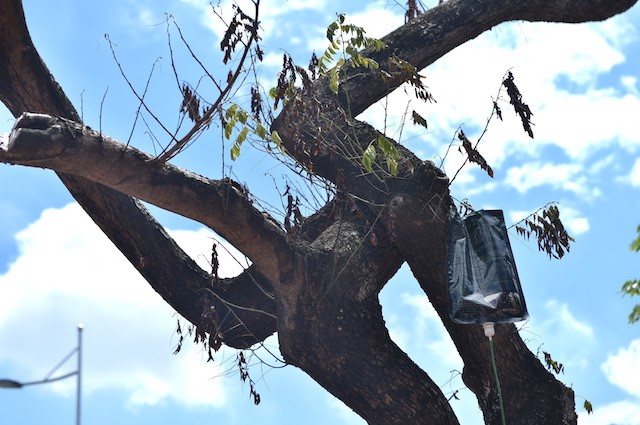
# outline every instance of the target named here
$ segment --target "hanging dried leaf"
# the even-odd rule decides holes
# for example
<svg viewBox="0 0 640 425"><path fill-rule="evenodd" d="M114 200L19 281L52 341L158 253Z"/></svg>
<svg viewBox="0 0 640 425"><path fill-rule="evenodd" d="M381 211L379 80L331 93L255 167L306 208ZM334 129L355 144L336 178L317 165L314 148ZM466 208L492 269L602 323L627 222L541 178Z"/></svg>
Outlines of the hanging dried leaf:
<svg viewBox="0 0 640 425"><path fill-rule="evenodd" d="M496 101L493 101L493 104L494 110L496 114L501 121L503 121L501 108L499 106Z"/></svg>
<svg viewBox="0 0 640 425"><path fill-rule="evenodd" d="M319 73L318 66L319 66L318 59L315 53L316 52L313 52L311 57L310 62L308 66L308 69L311 75L311 79L314 80L318 77L318 71Z"/></svg>
<svg viewBox="0 0 640 425"><path fill-rule="evenodd" d="M271 89L270 93L272 98L274 99L274 110L277 110L280 101L284 101L288 97L295 91L296 69L292 59L286 52L283 56L283 65L281 70L279 73L276 87Z"/></svg>
<svg viewBox="0 0 640 425"><path fill-rule="evenodd" d="M525 130L532 139L534 136L531 126L532 124L531 119L532 113L528 105L522 101L522 95L514 82L514 78L512 72L508 72L508 76L503 80L503 84L507 89L507 94L509 95L510 101L513 106L516 113L520 116L524 130Z"/></svg>
<svg viewBox="0 0 640 425"><path fill-rule="evenodd" d="M224 54L223 63L227 64L236 48L238 44L244 44L243 40L246 36L247 39L253 38L258 39L256 23L254 19L244 13L237 5L233 5L235 13L220 43L220 47ZM258 53L259 58L262 54Z"/></svg>
<svg viewBox="0 0 640 425"><path fill-rule="evenodd" d="M426 119L419 114L414 110L413 112L412 110L412 118L413 122L415 125L419 125L425 128L426 129L428 129L428 125Z"/></svg>
<svg viewBox="0 0 640 425"><path fill-rule="evenodd" d="M488 175L492 178L494 177L494 173L491 167L487 163L483 156L473 147L468 139L461 129L458 134L458 139L462 141L462 145L467 155L470 162L478 164L482 169L486 171Z"/></svg>
<svg viewBox="0 0 640 425"><path fill-rule="evenodd" d="M547 253L549 257L559 259L563 257L565 253L570 251L570 243L575 241L567 232L560 218L560 213L558 207L554 205L550 205L547 209L542 209L542 213L537 212L522 220L523 226L517 225L515 226L517 234L528 240L532 234L536 237L538 244L538 249Z"/></svg>
<svg viewBox="0 0 640 425"><path fill-rule="evenodd" d="M295 234L300 228L302 224L303 218L299 208L300 204L300 200L296 195L295 199L290 192L290 188L287 184L284 195L287 196L287 202L286 213L284 219L284 226L286 231L290 233Z"/></svg>
<svg viewBox="0 0 640 425"><path fill-rule="evenodd" d="M211 261L212 272L211 273L214 283L217 283L219 280L218 269L219 271L219 259L217 249L217 244L214 242L212 246Z"/></svg>
<svg viewBox="0 0 640 425"><path fill-rule="evenodd" d="M257 122L261 122L262 106L262 96L261 96L258 84L256 82L251 88L251 112L253 117Z"/></svg>
<svg viewBox="0 0 640 425"><path fill-rule="evenodd" d="M390 78L388 77L400 78L412 85L414 88L416 97L424 101L435 102L435 100L428 90L427 86L423 82L423 76L419 74L418 69L408 62L394 55L388 59L388 74L386 77L383 73L383 78Z"/></svg>
<svg viewBox="0 0 640 425"><path fill-rule="evenodd" d="M190 120L194 122L198 122L201 118L200 111L200 101L198 97L185 82L181 88L183 99L180 108L180 112L187 114Z"/></svg>

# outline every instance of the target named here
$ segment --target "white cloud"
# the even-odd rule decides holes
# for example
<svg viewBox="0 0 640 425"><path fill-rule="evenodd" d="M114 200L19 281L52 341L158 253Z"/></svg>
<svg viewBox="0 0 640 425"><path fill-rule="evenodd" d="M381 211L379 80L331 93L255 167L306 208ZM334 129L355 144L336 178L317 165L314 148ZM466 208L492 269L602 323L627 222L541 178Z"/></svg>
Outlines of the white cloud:
<svg viewBox="0 0 640 425"><path fill-rule="evenodd" d="M84 388L89 395L94 391L114 389L127 391L129 406L161 403L169 399L188 406L223 406L226 400L222 379L212 379L222 373L219 365L205 362L206 358L199 348L187 341L178 356L171 355L177 343L175 312L150 287L75 202L61 209L46 209L39 219L17 235L19 255L0 278L0 347L0 363L12 365L12 369L26 380L42 378L49 369L76 345L74 329L77 322L84 322ZM179 231L172 234L198 262L207 267L212 245L210 232L202 231L195 232ZM236 273L242 268L219 248L222 276ZM75 383L71 380L47 386L48 390L70 395ZM72 361L62 372L75 369Z"/></svg>
<svg viewBox="0 0 640 425"><path fill-rule="evenodd" d="M567 228L570 235L577 236L585 233L589 231L590 227L588 218L581 216L581 212L574 208L566 206L561 206L560 209L561 217L562 221Z"/></svg>
<svg viewBox="0 0 640 425"><path fill-rule="evenodd" d="M608 380L613 384L623 389L630 394L640 398L640 370L637 365L640 364L640 339L635 339L625 348L620 348L616 354L610 354L605 362L603 363L602 368Z"/></svg>
<svg viewBox="0 0 640 425"><path fill-rule="evenodd" d="M425 294L417 294L402 293L402 303L406 306L411 308L412 312L413 322L409 329L400 330L400 335L404 335L403 341L398 341L401 348L409 350L412 345L422 351L425 349L431 353L438 356L448 369L462 367L462 361L450 337L446 331L437 313Z"/></svg>
<svg viewBox="0 0 640 425"><path fill-rule="evenodd" d="M594 330L588 323L579 320L571 313L567 304L554 300L549 300L545 305L545 309L550 313L550 317L544 322L547 327L558 327L569 334L576 334L581 338L588 340L592 340L594 337Z"/></svg>
<svg viewBox="0 0 640 425"><path fill-rule="evenodd" d="M638 94L637 82L637 78L634 76L623 76L620 80L622 85L628 92L637 96Z"/></svg>
<svg viewBox="0 0 640 425"><path fill-rule="evenodd" d="M574 373L578 370L585 370L589 365L589 354L593 348L596 340L593 327L587 322L576 317L569 308L568 304L552 299L545 303L543 314L532 315L531 319L522 326L520 332L523 338L528 344L533 352L538 352L544 343L544 350L551 353L553 358L563 364Z"/></svg>
<svg viewBox="0 0 640 425"><path fill-rule="evenodd" d="M636 187L640 187L640 158L638 158L634 163L628 176L626 180L633 186Z"/></svg>
<svg viewBox="0 0 640 425"><path fill-rule="evenodd" d="M559 164L532 162L515 167L508 168L504 183L514 188L520 193L525 193L532 189L542 186L548 185L554 188L574 193L588 199L593 199L601 195L600 189L594 187L588 182L583 165L576 163Z"/></svg>

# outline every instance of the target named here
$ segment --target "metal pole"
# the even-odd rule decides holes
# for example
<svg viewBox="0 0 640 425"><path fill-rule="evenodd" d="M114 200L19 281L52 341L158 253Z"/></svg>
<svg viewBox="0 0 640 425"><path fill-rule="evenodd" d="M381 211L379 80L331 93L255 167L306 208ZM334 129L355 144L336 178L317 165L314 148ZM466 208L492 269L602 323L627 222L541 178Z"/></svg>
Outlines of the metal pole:
<svg viewBox="0 0 640 425"><path fill-rule="evenodd" d="M78 327L78 334L77 363L77 389L76 412L76 425L81 425L81 399L82 365L82 336L83 324L79 322Z"/></svg>

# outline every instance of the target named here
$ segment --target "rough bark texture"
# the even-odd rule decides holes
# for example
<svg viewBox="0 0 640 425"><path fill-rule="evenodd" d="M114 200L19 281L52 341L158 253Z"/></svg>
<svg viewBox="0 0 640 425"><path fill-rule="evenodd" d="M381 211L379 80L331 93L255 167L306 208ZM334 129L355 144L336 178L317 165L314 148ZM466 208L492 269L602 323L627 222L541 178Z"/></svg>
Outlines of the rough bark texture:
<svg viewBox="0 0 640 425"><path fill-rule="evenodd" d="M150 162L150 156L71 122L44 115L26 115L18 121L7 146L0 146L0 161L54 169L83 208L160 295L215 345L221 343L245 349L277 331L284 360L300 368L372 424L456 424L457 420L441 391L419 367L389 339L377 297L380 291L405 260L436 309L464 361L463 380L476 395L487 424L500 424L495 387L490 371L487 342L480 328L457 325L449 320L445 272L447 216L450 201L446 176L430 162L423 162L399 144L399 174L391 177L379 163L371 173L364 172L358 158L378 133L370 126L353 118L399 85L407 78L393 73L389 59L396 56L421 70L457 46L506 20L577 22L605 19L630 7L636 0L568 0L515 2L504 0L448 0L385 37L386 49L370 54L381 64L381 71L345 68L338 96L332 94L323 78L286 105L274 124L292 157L303 166L336 184L338 196L306 221L296 234L286 234L273 220L255 208L241 186L229 180L215 181L166 165ZM0 0L0 98L16 117L25 112L55 115L79 122L76 111L47 70L31 42L19 0ZM510 424L576 424L573 391L555 379L526 347L512 324L497 327L497 360L504 388L506 413ZM201 222L217 231L251 258L253 266L235 279L220 280L197 267L132 196ZM382 79L382 70L397 76Z"/></svg>

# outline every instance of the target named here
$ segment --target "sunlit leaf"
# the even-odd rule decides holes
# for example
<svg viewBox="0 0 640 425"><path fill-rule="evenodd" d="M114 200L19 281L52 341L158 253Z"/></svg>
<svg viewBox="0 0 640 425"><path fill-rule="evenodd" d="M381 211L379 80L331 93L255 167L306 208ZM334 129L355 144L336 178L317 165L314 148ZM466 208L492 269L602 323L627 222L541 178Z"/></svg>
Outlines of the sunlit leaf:
<svg viewBox="0 0 640 425"><path fill-rule="evenodd" d="M389 171L393 176L397 176L398 172L398 164L396 160L396 159L389 157L387 159L387 166Z"/></svg>
<svg viewBox="0 0 640 425"><path fill-rule="evenodd" d="M374 145L370 144L364 152L362 158L362 163L364 167L368 172L372 172L373 170L373 163L375 162L376 156L376 149Z"/></svg>
<svg viewBox="0 0 640 425"><path fill-rule="evenodd" d="M267 131L263 125L259 123L255 126L254 132L260 139L265 140L266 140L267 136Z"/></svg>

